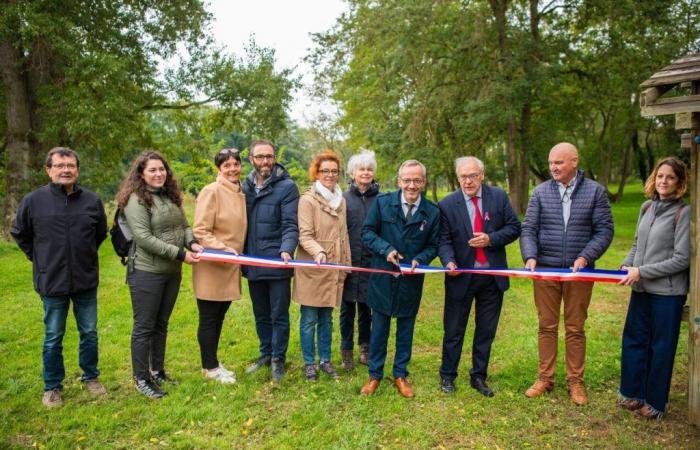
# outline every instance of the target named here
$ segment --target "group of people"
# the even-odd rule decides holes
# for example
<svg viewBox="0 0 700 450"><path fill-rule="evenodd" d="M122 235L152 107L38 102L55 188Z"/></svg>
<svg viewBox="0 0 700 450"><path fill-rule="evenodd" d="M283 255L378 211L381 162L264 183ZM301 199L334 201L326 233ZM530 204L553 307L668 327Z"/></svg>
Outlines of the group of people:
<svg viewBox="0 0 700 450"><path fill-rule="evenodd" d="M507 268L506 246L518 239L525 267L533 271L543 268L592 268L612 242L614 227L606 190L578 169L578 150L570 143L555 144L548 155L551 178L534 188L522 225L503 189L485 184L484 164L477 157L460 157L454 163L460 187L436 204L425 198L426 167L417 160L405 160L398 169L397 191L381 193L374 176L378 165L373 152L364 150L348 160L349 189L344 192L339 185L342 168L340 156L329 150L314 156L308 171L312 185L301 195L286 169L277 162L273 143L263 140L252 142L249 157L254 170L241 182L241 156L237 149L223 149L214 156L218 177L197 196L192 228L182 208L183 196L167 160L159 152L145 151L136 158L116 198L120 225L132 239L126 268L134 319L131 341L132 367L136 390L153 399L164 396L163 385L177 383L164 368L168 322L178 295L184 263L193 265L193 283L199 313L198 336L203 377L225 383L236 383L236 374L223 366L216 354L225 316L231 302L241 298L241 273L247 280L259 343L259 357L245 370L248 374L269 366L272 380L283 380L290 331L289 308L291 299L300 305L299 331L305 378L316 382L320 372L336 379L339 375L332 362L333 309L340 306L341 368L353 370L356 321L359 362L368 366L369 377L360 394L372 395L382 382L392 318L397 322L392 378L399 394L410 399L414 395L408 369L424 280L423 274L400 275L400 265L428 265L438 256L446 271L440 389L448 395L455 391L467 322L473 303L475 327L471 353L470 386L488 398L495 394L487 383L489 358L509 280L502 276L460 272L455 269ZM79 361L86 389L96 396L107 392L98 379L97 322L98 248L108 234L105 213L99 196L77 185L80 158L71 148L59 147L50 150L45 165L51 183L28 194L20 203L11 233L33 264L34 286L44 305L45 338L43 348L44 405L60 407L63 378L62 341L71 300L80 335ZM690 210L682 200L688 186L688 170L682 161L672 156L658 162L644 189L650 200L641 207L633 246L620 268L628 273L620 283L633 287L623 333L619 406L647 418L661 418L666 409L683 305L687 296L690 253ZM562 302L565 328L566 380L571 401L580 406L589 402L584 382L586 340L585 325L594 282L533 280L538 322L539 375L524 395L537 398L554 388L559 323ZM200 256L204 248L288 261L294 259L380 269L372 273L304 267L278 268L205 261Z"/></svg>

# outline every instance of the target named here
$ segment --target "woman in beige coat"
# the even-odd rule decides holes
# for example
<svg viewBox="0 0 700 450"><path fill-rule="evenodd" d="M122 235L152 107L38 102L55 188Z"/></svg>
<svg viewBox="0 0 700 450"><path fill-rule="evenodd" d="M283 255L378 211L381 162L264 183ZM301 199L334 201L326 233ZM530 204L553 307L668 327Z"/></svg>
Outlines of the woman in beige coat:
<svg viewBox="0 0 700 450"><path fill-rule="evenodd" d="M347 265L351 264L346 218L346 204L339 186L340 161L337 155L328 149L323 153L315 155L309 169L309 174L314 183L300 198L298 208L299 242L296 258L302 260L313 260L319 264L327 262ZM342 271L318 269L302 269L296 268L294 278L294 302L301 304L300 338L305 367L304 372L307 379L315 382L317 378L317 370L315 364L315 334L317 338L319 358L319 369L333 378L339 377L331 362L332 324L332 309L340 305L346 273Z"/></svg>
<svg viewBox="0 0 700 450"><path fill-rule="evenodd" d="M240 181L241 160L238 149L223 149L214 157L218 172L216 182L209 184L200 192L196 202L193 232L195 237L204 248L225 251L236 254L242 251L247 228L246 205L244 194L241 192ZM217 350L224 319L232 301L240 299L241 295L240 266L221 262L202 261L193 271L193 282L199 313L198 336L204 377L224 383L236 383L235 374L222 366L217 357Z"/></svg>

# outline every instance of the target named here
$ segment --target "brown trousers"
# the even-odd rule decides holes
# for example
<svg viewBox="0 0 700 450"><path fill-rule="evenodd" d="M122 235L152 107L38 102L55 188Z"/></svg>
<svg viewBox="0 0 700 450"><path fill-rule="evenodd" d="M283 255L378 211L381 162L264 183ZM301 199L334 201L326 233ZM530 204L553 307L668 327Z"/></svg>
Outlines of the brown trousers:
<svg viewBox="0 0 700 450"><path fill-rule="evenodd" d="M593 287L593 282L563 282L543 280L533 280L535 303L537 309L539 322L538 338L539 358L539 378L553 383L555 379L555 372L558 342L558 329L560 318L560 313L562 298L564 305L564 314L567 382L583 382L585 363L585 352L586 348L585 325Z"/></svg>

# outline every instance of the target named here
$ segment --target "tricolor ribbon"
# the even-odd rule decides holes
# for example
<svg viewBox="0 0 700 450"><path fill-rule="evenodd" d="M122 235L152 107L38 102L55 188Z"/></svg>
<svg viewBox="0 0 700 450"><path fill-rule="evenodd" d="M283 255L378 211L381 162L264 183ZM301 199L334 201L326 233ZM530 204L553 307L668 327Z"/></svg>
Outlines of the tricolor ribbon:
<svg viewBox="0 0 700 450"><path fill-rule="evenodd" d="M281 258L272 258L230 253L216 250L206 249L199 255L201 260L252 266L284 269L301 268L324 270L336 270L390 274L396 276L402 275L433 274L451 272L447 268L419 265L414 269L408 264L403 264L394 271L382 269L365 268L331 263L323 263L319 264L313 261L291 259L285 263ZM616 283L626 276L627 272L619 271L592 269L581 269L575 272L567 268L539 268L534 271L527 269L486 268L478 269L464 269L458 268L453 272L548 280L555 281L586 281Z"/></svg>

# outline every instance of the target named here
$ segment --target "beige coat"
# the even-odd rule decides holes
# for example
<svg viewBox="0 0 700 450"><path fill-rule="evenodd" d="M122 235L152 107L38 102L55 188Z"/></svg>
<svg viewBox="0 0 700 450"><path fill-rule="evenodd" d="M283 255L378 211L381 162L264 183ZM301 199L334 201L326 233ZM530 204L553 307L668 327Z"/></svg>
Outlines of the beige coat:
<svg viewBox="0 0 700 450"><path fill-rule="evenodd" d="M247 229L247 221L245 196L241 191L240 186L229 182L219 175L216 181L206 186L197 197L194 217L193 232L194 236L203 247L209 249L242 252ZM193 266L193 282L195 294L198 299L216 301L228 301L240 299L241 293L240 266L228 263L205 261L201 261Z"/></svg>
<svg viewBox="0 0 700 450"><path fill-rule="evenodd" d="M325 251L327 256L327 262L347 265L351 264L349 241L347 230L346 213L346 203L344 198L338 210L333 210L326 201L312 186L300 198L298 208L299 242L295 259L306 260L313 260L321 251ZM340 305L342 297L343 285L347 274L342 271L333 270L303 269L295 268L293 297L295 302L303 305L321 307L335 307Z"/></svg>

